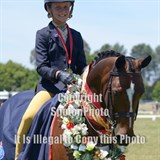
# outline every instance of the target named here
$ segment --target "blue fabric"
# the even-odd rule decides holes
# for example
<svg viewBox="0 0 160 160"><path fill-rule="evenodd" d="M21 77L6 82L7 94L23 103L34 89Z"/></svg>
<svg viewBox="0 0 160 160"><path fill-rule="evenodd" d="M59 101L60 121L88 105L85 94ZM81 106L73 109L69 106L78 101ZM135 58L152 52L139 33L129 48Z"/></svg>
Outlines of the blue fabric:
<svg viewBox="0 0 160 160"><path fill-rule="evenodd" d="M34 95L34 91L24 91L12 97L4 103L4 104L0 109L0 142L1 140L4 148L5 155L3 159L4 160L14 160L15 150L15 136L17 132L21 119L27 107ZM33 143L34 134L35 135L40 135L43 137L48 137L50 134L50 128L53 117L54 116L50 113L54 113L52 109L53 105L56 109L59 103L58 100L58 96L57 94L54 98L48 101L44 104L36 115L33 121L30 129L26 137L28 137L30 141L26 141L26 142L30 142L23 145L23 152L19 155L18 160L47 160L48 158L49 145L48 143L44 144L39 144Z"/></svg>
<svg viewBox="0 0 160 160"><path fill-rule="evenodd" d="M12 160L14 159L15 149L15 136L17 132L22 116L24 113L33 96L34 96L34 92L32 91L24 91L12 97L4 103L4 104L0 109L0 141L2 141L2 144L4 148L5 153L4 160Z"/></svg>

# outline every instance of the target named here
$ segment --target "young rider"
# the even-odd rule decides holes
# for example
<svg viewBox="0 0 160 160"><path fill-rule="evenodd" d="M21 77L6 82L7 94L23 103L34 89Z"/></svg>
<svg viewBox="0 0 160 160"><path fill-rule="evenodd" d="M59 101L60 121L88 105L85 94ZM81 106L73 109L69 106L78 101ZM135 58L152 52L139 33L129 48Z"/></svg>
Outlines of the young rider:
<svg viewBox="0 0 160 160"><path fill-rule="evenodd" d="M75 30L70 28L67 24L66 21L72 17L73 8L74 4L74 0L44 0L44 5L45 9L48 13L48 17L53 19L48 26L37 31L36 38L36 46L35 44L36 57L37 71L41 78L38 83L36 89L36 93L29 105L25 113L22 118L17 134L18 140L19 140L16 144L15 159L18 159L18 156L22 150L23 140L23 135L26 135L30 127L32 121L35 115L39 110L44 103L50 99L56 94L61 92L61 86L62 82L65 84L69 84L72 79L72 75L64 69L70 69L76 74L82 74L83 70L86 65L86 60L84 52L83 43L82 37L80 33Z"/></svg>

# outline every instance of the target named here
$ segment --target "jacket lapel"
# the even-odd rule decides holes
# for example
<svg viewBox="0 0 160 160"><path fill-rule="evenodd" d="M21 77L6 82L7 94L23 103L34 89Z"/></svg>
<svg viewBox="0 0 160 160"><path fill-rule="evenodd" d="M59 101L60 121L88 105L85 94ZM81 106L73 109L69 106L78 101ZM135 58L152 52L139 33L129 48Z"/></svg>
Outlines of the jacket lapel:
<svg viewBox="0 0 160 160"><path fill-rule="evenodd" d="M49 30L49 31L51 35L52 40L59 46L64 49L63 45L60 38L59 37L57 32L53 24L52 23L51 21L48 26Z"/></svg>

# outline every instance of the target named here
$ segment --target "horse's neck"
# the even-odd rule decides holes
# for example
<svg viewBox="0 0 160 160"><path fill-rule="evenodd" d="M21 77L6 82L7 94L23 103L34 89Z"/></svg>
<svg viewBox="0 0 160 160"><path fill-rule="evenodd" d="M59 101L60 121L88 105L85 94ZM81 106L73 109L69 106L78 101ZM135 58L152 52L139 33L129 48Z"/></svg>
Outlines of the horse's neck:
<svg viewBox="0 0 160 160"><path fill-rule="evenodd" d="M93 89L93 92L100 93L101 88L103 88L102 84L103 85L105 84L109 81L109 77L110 73L114 66L114 63L116 59L116 57L109 57L107 58L103 60L102 60L95 65L91 66L90 72L88 73L87 80L86 80L90 88Z"/></svg>
<svg viewBox="0 0 160 160"><path fill-rule="evenodd" d="M102 94L102 97L105 98L103 95L104 95L104 93L107 89L108 84L110 75L110 72L112 69L113 68L116 57L110 57L108 58L107 58L99 62L94 66L91 66L90 72L89 72L86 80L88 85L92 92L97 94L99 94L97 95ZM102 107L106 107L106 105L103 100L102 104L101 102Z"/></svg>

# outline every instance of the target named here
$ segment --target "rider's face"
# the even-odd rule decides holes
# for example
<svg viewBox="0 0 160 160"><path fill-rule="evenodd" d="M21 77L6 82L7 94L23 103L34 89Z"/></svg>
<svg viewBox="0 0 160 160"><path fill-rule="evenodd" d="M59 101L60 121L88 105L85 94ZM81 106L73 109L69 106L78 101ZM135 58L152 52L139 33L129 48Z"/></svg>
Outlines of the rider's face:
<svg viewBox="0 0 160 160"><path fill-rule="evenodd" d="M50 10L51 14L52 14L53 20L57 25L64 25L68 19L70 15L70 13L71 3L69 2L54 2L56 3L52 3Z"/></svg>

